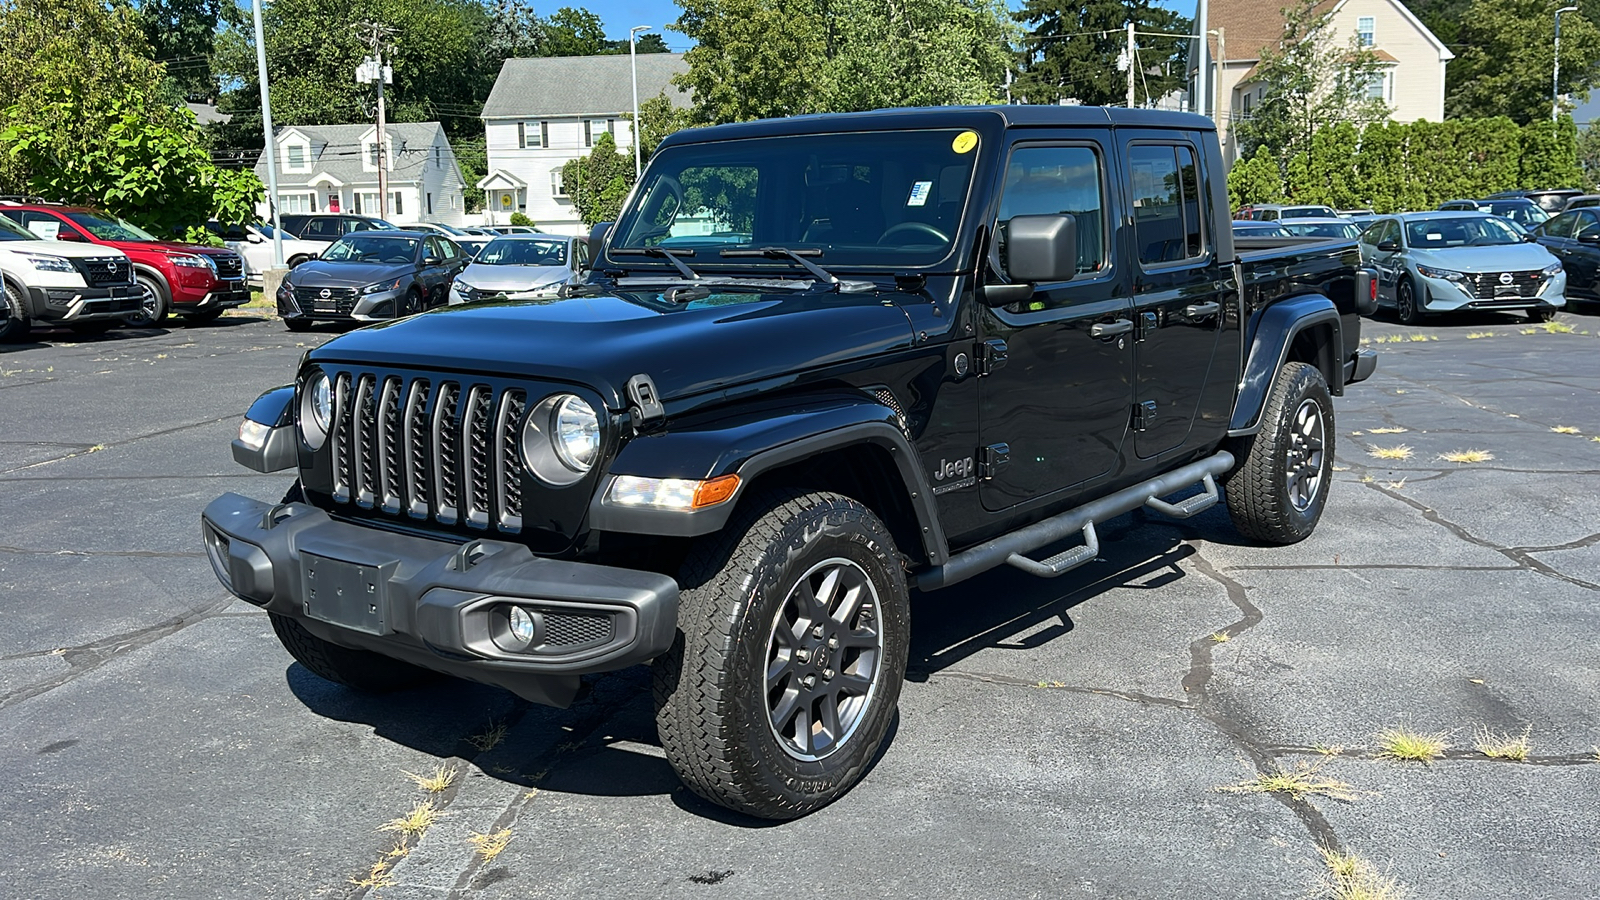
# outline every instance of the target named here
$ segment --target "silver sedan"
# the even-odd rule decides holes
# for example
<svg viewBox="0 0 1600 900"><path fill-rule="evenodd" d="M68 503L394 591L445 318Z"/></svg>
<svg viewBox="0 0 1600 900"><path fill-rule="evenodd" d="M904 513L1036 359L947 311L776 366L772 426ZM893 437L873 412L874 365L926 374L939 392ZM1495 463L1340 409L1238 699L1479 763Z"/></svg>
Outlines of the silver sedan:
<svg viewBox="0 0 1600 900"><path fill-rule="evenodd" d="M577 237L543 234L516 234L498 237L488 243L468 267L456 277L449 300L453 304L499 299L521 300L553 296L564 286L581 282L589 267L587 240Z"/></svg>

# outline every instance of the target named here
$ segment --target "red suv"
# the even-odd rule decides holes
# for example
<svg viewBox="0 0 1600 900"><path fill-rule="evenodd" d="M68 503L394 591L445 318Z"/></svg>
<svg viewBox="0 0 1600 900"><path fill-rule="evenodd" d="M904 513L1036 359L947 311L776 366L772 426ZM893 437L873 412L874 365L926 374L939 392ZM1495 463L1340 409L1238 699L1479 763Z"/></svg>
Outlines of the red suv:
<svg viewBox="0 0 1600 900"><path fill-rule="evenodd" d="M162 240L114 216L91 209L51 204L0 202L0 211L41 237L107 246L123 251L133 262L135 275L144 295L140 310L125 317L127 324L145 328L159 323L170 313L197 322L210 321L229 308L247 303L250 298L241 255L229 249Z"/></svg>

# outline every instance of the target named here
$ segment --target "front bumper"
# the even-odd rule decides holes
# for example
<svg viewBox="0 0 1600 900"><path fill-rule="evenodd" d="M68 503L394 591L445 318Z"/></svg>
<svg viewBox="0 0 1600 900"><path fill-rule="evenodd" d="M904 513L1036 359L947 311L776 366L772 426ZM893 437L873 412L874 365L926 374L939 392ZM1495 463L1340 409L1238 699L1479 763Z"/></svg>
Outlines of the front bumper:
<svg viewBox="0 0 1600 900"><path fill-rule="evenodd" d="M1545 281L1536 294L1530 297L1509 296L1504 298L1485 299L1479 298L1455 281L1418 276L1423 285L1421 308L1428 312L1449 312L1473 310L1517 310L1543 307L1564 308L1567 273L1562 271Z"/></svg>
<svg viewBox="0 0 1600 900"><path fill-rule="evenodd" d="M30 317L43 322L84 322L116 318L139 309L144 295L138 284L120 284L100 287L28 287Z"/></svg>
<svg viewBox="0 0 1600 900"><path fill-rule="evenodd" d="M202 538L217 577L234 595L274 613L292 617L317 636L340 645L370 651L450 675L505 688L533 702L565 707L576 695L580 675L624 668L653 658L670 648L677 625L678 585L670 578L654 573L535 557L524 545L480 539L460 544L401 534L337 520L305 503L270 504L230 493L215 499L202 514ZM521 606L536 623L532 640L519 650L506 625L509 607Z"/></svg>
<svg viewBox="0 0 1600 900"><path fill-rule="evenodd" d="M250 302L251 295L245 278L218 282L213 290L206 293L193 306L183 306L176 310L181 313L202 313L224 310L240 306Z"/></svg>
<svg viewBox="0 0 1600 900"><path fill-rule="evenodd" d="M403 291L385 291L359 296L348 313L323 311L303 308L290 292L280 291L276 301L281 318L314 321L344 321L369 322L386 321L394 318Z"/></svg>

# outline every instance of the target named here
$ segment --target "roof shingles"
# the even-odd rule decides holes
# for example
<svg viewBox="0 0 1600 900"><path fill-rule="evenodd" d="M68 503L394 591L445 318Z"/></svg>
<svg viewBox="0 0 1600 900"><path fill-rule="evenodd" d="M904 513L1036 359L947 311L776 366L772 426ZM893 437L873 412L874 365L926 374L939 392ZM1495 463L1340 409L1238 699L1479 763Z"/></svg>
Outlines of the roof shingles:
<svg viewBox="0 0 1600 900"><path fill-rule="evenodd" d="M613 116L631 112L633 103L632 80L629 54L574 57L516 58L505 61L481 115L486 119L555 116ZM672 76L689 71L681 53L650 53L637 55L639 100L643 102L664 92L676 106L688 107L690 95L671 84Z"/></svg>

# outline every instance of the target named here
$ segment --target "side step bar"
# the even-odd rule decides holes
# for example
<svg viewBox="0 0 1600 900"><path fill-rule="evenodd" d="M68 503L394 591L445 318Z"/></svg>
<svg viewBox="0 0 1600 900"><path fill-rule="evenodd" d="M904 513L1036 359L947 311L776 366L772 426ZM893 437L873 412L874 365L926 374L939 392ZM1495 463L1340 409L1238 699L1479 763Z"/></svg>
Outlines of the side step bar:
<svg viewBox="0 0 1600 900"><path fill-rule="evenodd" d="M949 561L918 574L914 586L925 591L950 586L1005 563L1041 577L1055 577L1093 560L1100 550L1095 525L1143 506L1174 518L1188 518L1216 505L1220 496L1215 478L1234 468L1236 458L1224 450L1214 455L978 545L953 556ZM1074 534L1081 531L1086 543L1039 562L1024 555ZM1204 492L1174 504L1163 501L1159 497L1199 483L1205 487Z"/></svg>

